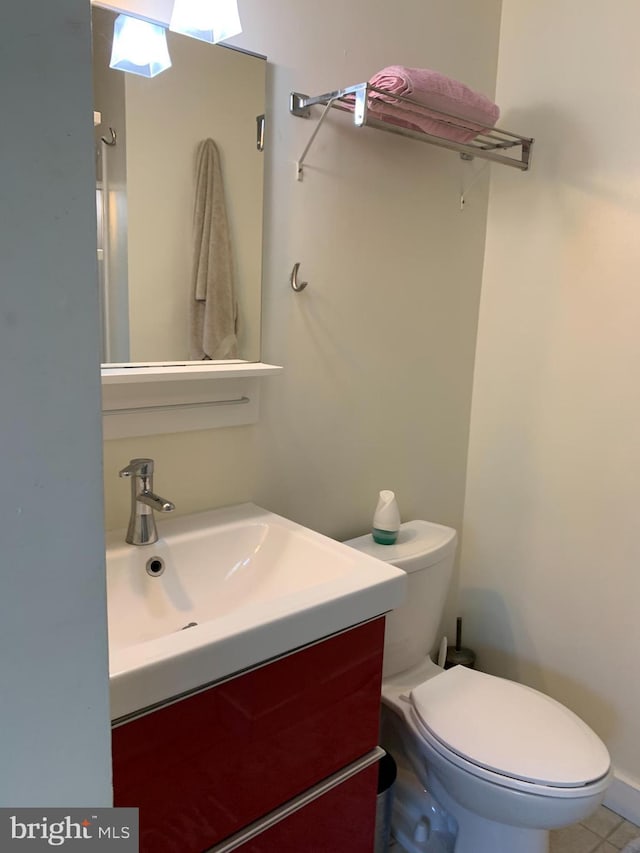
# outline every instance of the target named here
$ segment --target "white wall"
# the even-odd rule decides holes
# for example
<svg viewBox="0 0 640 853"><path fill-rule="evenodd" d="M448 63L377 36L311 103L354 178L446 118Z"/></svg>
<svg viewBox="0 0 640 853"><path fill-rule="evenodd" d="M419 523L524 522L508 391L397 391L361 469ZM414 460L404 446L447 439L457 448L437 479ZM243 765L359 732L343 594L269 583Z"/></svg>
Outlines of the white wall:
<svg viewBox="0 0 640 853"><path fill-rule="evenodd" d="M392 63L432 66L492 95L497 57L500 0L388 3L377 0L328 1L321 10L312 2L246 0L239 5L245 30L233 43L268 55L270 66L268 99L263 360L284 365L283 375L265 380L260 424L253 428L106 442L105 479L108 528L126 524L128 493L116 470L133 455L149 455L157 459L156 487L184 512L250 499L331 535L346 538L369 528L379 488L395 489L405 518L422 517L461 526L473 359L485 231L487 172L475 186L464 214L459 209L459 183L479 166L465 165L455 154L371 130L356 130L344 114L329 118L310 152L303 183L295 182L295 165L316 123L288 115L289 91L319 93L367 79L379 68ZM296 260L309 284L303 294L293 294L287 279Z"/></svg>
<svg viewBox="0 0 640 853"><path fill-rule="evenodd" d="M640 9L634 0L621 0L614 9L594 3L504 0L497 99L504 109L504 124L536 137L531 174L518 176L496 169L493 174L475 377L462 560L463 608L467 615L467 641L479 648L481 666L540 688L572 707L606 740L620 775L640 787L640 681L638 674L640 575L639 499L640 323L640 164L636 142L640 129L635 89L640 73L637 45Z"/></svg>
<svg viewBox="0 0 640 853"><path fill-rule="evenodd" d="M107 806L111 797L104 568L100 476L100 425L94 183L92 152L89 10L85 0L38 1L6 6L0 31L1 177L0 363L2 463L0 490L1 593L0 598L0 675L3 689L0 705L0 806Z"/></svg>

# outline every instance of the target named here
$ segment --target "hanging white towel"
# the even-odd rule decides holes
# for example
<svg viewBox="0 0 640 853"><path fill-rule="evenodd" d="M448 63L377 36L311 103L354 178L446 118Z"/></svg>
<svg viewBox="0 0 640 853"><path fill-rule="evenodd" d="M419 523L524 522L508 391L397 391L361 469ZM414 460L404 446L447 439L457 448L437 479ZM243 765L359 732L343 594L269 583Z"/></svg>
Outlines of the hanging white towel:
<svg viewBox="0 0 640 853"><path fill-rule="evenodd" d="M219 152L213 139L206 139L198 146L194 213L192 285L190 304L190 358L194 360L221 359L233 359L238 357L237 329L238 317L234 289L232 255L227 217Z"/></svg>

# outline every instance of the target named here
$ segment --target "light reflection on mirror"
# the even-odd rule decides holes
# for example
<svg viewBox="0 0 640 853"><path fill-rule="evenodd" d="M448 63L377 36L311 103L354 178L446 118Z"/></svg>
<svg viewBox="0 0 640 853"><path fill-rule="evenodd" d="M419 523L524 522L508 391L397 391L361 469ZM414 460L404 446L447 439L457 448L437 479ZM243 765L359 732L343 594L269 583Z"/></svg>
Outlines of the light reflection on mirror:
<svg viewBox="0 0 640 853"><path fill-rule="evenodd" d="M260 322L263 192L263 156L256 144L256 119L264 113L266 64L264 58L167 32L172 68L149 80L108 68L115 13L93 6L94 108L99 115L95 129L97 166L98 252L102 311L103 365L184 363L189 361L190 315L189 305L192 298L193 215L197 147L207 137L214 140L219 150L233 260L234 286L238 307L238 358L248 361L260 360Z"/></svg>

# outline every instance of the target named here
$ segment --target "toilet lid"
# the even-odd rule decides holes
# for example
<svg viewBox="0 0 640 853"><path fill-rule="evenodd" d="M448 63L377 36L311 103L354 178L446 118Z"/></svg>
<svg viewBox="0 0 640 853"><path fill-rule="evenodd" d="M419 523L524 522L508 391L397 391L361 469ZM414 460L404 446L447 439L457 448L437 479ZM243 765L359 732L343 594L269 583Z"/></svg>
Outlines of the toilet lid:
<svg viewBox="0 0 640 853"><path fill-rule="evenodd" d="M428 732L445 747L471 763L517 780L559 787L579 787L601 778L609 771L610 759L606 747L593 731L574 713L546 695L523 685L463 667L458 665L426 681L412 690L411 701L415 711Z"/></svg>

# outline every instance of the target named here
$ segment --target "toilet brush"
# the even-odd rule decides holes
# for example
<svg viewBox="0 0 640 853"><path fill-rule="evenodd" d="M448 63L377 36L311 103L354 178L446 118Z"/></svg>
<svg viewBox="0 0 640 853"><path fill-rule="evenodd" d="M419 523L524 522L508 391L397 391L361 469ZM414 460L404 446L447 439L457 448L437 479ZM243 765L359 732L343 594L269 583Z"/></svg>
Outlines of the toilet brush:
<svg viewBox="0 0 640 853"><path fill-rule="evenodd" d="M456 643L454 648L447 648L446 657L444 668L448 669L457 665L462 665L470 668L474 668L476 657L475 653L471 649L462 647L462 618L458 617L456 623Z"/></svg>

